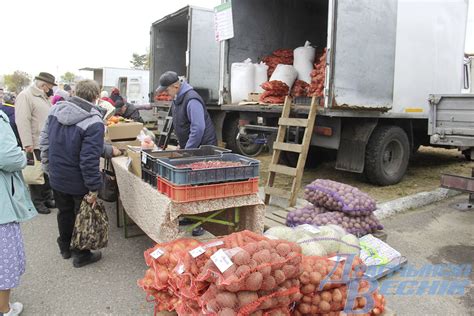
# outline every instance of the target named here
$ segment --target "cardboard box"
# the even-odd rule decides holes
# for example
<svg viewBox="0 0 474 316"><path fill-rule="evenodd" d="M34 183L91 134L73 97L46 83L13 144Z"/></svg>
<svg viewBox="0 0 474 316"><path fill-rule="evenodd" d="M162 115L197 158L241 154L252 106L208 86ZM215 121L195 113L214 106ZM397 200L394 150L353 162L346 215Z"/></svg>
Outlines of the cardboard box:
<svg viewBox="0 0 474 316"><path fill-rule="evenodd" d="M141 145L140 141L136 140L130 140L128 141L116 141L108 142L112 145L118 148L118 149L127 150L127 147L130 146L141 146Z"/></svg>
<svg viewBox="0 0 474 316"><path fill-rule="evenodd" d="M127 155L130 162L129 164L128 162L128 168L131 173L141 178L142 174L141 173L141 152L140 148L127 148Z"/></svg>
<svg viewBox="0 0 474 316"><path fill-rule="evenodd" d="M261 93L259 93L251 92L250 94L249 92L248 100L246 101L253 102L259 102L259 99L261 95Z"/></svg>
<svg viewBox="0 0 474 316"><path fill-rule="evenodd" d="M111 141L120 140L127 140L136 139L140 132L143 128L143 123L135 122L121 122L107 127L106 135L106 139Z"/></svg>

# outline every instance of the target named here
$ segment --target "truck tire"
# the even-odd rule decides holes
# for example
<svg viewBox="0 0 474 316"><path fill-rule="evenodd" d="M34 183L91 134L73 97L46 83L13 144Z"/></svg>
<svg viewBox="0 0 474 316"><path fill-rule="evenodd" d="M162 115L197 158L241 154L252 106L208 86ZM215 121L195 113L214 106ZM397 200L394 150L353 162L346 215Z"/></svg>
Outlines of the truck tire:
<svg viewBox="0 0 474 316"><path fill-rule="evenodd" d="M239 117L233 117L228 121L226 121L224 128L227 126L228 130L225 134L225 141L228 148L232 150L232 152L240 154L246 156L251 157L258 156L262 152L264 145L262 144L250 144L245 136L241 136L240 141L237 141L237 136L239 132Z"/></svg>
<svg viewBox="0 0 474 316"><path fill-rule="evenodd" d="M397 126L379 126L373 131L366 148L365 166L364 171L369 182L377 185L384 186L395 184L399 182L403 177L407 169L410 156L410 148L408 136L404 130Z"/></svg>

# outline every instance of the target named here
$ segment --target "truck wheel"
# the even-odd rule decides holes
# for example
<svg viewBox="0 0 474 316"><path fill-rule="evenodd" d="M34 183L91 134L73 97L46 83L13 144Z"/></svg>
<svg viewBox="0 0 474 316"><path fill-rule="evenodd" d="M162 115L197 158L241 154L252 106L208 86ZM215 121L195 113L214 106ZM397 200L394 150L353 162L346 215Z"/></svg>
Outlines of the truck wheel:
<svg viewBox="0 0 474 316"><path fill-rule="evenodd" d="M364 170L366 176L370 183L384 186L398 183L403 177L407 169L408 163L410 156L410 149L408 137L402 128L395 126L380 126L375 129L370 138L366 148L365 166Z"/></svg>
<svg viewBox="0 0 474 316"><path fill-rule="evenodd" d="M225 141L229 149L236 153L250 157L253 157L258 155L262 152L263 148L263 144L254 144L250 142L248 138L244 135L240 135L239 141L237 141L237 136L239 132L239 118L235 117L230 120L228 125L226 124L228 127L228 130L225 135Z"/></svg>

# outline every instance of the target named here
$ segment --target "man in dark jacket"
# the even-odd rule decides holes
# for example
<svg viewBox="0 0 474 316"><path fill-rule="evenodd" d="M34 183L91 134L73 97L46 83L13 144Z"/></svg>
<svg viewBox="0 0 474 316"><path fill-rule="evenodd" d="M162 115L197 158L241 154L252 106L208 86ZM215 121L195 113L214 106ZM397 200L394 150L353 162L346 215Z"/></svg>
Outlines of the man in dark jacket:
<svg viewBox="0 0 474 316"><path fill-rule="evenodd" d="M76 85L76 95L68 100L57 103L50 111L40 138L40 145L42 161L45 172L49 174L51 187L52 187L59 212L58 217L59 236L57 241L63 258L68 259L73 255L73 267L80 267L101 260L101 252L93 253L89 250L69 249L77 211L79 210L82 199L86 196L87 201L92 204L96 201L98 191L101 185L101 178L99 166L100 158L104 148L104 125L100 113L94 105L100 94L99 84L92 80L83 80Z"/></svg>
<svg viewBox="0 0 474 316"><path fill-rule="evenodd" d="M113 88L111 92L110 99L112 100L115 107L116 108L115 115L121 116L127 119L130 119L134 121L143 123L143 120L140 115L139 111L133 104L129 103L121 96L119 91L117 88Z"/></svg>
<svg viewBox="0 0 474 316"><path fill-rule="evenodd" d="M184 80L179 78L175 72L167 71L161 76L159 81L160 85L156 91L157 95L165 91L173 98L172 107L173 124L180 148L190 149L197 148L201 145L217 145L217 136L211 119L207 111L205 103L196 91Z"/></svg>

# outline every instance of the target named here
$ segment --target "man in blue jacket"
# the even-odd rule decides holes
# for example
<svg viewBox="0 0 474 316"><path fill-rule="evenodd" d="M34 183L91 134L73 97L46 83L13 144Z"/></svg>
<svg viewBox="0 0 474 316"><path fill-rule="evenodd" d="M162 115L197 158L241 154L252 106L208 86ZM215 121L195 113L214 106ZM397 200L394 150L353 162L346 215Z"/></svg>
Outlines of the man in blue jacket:
<svg viewBox="0 0 474 316"><path fill-rule="evenodd" d="M172 107L173 124L180 148L188 149L197 148L201 145L217 145L217 136L211 119L207 111L205 103L196 91L184 80L179 78L175 72L171 71L167 71L161 76L159 81L160 85L156 90L157 95L165 91L173 98Z"/></svg>
<svg viewBox="0 0 474 316"><path fill-rule="evenodd" d="M100 251L93 253L89 250L69 249L75 221L76 214L85 195L89 203L95 203L101 183L100 166L100 159L104 146L104 126L101 114L94 105L100 94L99 84L92 80L83 80L76 85L76 95L66 101L58 102L50 111L45 125L40 137L40 145L43 168L49 176L58 210L58 219L59 236L57 241L62 255L64 259L69 259L72 253L74 267L80 267L97 261L101 259Z"/></svg>

